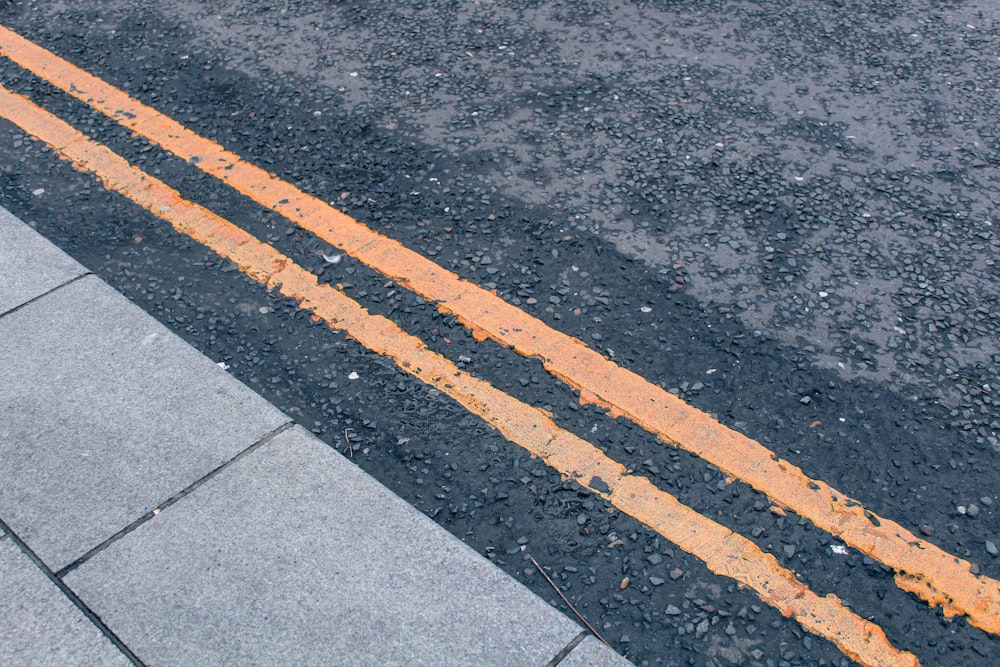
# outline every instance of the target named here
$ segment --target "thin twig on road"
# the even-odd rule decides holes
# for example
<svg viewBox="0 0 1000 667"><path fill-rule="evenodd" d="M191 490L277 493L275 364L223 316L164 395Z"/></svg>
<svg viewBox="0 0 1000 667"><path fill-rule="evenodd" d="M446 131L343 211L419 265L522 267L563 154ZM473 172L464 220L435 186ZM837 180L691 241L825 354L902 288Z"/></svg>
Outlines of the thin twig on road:
<svg viewBox="0 0 1000 667"><path fill-rule="evenodd" d="M529 554L528 557L538 570L557 593L562 600L568 607L587 628L592 634L609 648L615 650L596 630L570 602L555 583L544 570L534 557Z"/></svg>

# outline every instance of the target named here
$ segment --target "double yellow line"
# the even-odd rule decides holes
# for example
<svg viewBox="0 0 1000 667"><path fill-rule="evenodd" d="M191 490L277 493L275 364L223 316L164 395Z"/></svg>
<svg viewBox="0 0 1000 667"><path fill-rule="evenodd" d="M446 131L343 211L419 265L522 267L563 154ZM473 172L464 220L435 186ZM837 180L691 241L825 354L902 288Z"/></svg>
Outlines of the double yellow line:
<svg viewBox="0 0 1000 667"><path fill-rule="evenodd" d="M895 522L876 516L838 490L808 476L758 443L730 429L653 384L499 298L250 163L0 25L0 53L46 81L307 230L454 315L480 340L489 338L524 355L539 358L550 373L581 392L581 402L601 405L614 416L625 416L664 441L693 452L734 478L739 478L836 537L894 569L898 586L988 632L1000 633L1000 582L972 574L968 563L919 538ZM855 615L835 595L819 596L750 541L689 508L645 478L631 473L591 444L558 427L545 413L466 373L385 318L371 314L339 290L325 284L272 247L178 193L25 98L0 86L0 114L83 171L95 174L107 188L125 196L240 267L247 275L291 298L331 326L344 331L370 349L391 358L403 370L447 394L528 451L705 562L711 570L753 588L762 599L809 630L834 642L846 655L866 665L916 665L916 657L891 646L880 627Z"/></svg>

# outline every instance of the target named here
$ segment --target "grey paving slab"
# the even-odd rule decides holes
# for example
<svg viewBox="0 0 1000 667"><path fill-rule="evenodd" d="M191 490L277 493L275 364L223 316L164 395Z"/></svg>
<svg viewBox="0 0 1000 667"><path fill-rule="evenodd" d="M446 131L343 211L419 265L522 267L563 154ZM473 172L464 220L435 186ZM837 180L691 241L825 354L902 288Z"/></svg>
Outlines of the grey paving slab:
<svg viewBox="0 0 1000 667"><path fill-rule="evenodd" d="M54 571L63 567L281 425L289 419L94 276L86 276L0 319L0 404L4 416L0 430L0 516Z"/></svg>
<svg viewBox="0 0 1000 667"><path fill-rule="evenodd" d="M0 580L3 584L0 596L0 665L60 666L125 665L132 664L115 647L10 539L0 537Z"/></svg>
<svg viewBox="0 0 1000 667"><path fill-rule="evenodd" d="M559 667L629 667L633 664L592 636L588 636L566 656L563 660L558 663Z"/></svg>
<svg viewBox="0 0 1000 667"><path fill-rule="evenodd" d="M579 627L301 428L295 426L235 463L71 573L65 580L138 656L151 665L271 664L432 665L545 665L580 632Z"/></svg>
<svg viewBox="0 0 1000 667"><path fill-rule="evenodd" d="M0 313L6 312L74 278L86 273L86 269L0 206L0 264L3 268L3 275L0 281Z"/></svg>

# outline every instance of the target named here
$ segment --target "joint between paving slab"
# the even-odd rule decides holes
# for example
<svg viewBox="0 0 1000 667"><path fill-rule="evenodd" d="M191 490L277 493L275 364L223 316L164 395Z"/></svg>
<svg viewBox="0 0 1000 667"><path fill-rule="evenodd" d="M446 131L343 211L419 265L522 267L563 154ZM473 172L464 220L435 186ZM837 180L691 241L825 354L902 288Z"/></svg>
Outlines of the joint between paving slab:
<svg viewBox="0 0 1000 667"><path fill-rule="evenodd" d="M55 292L58 291L83 279L94 274L88 270L79 275L44 292L14 307L0 313L0 318L5 317L25 308Z"/></svg>
<svg viewBox="0 0 1000 667"><path fill-rule="evenodd" d="M57 578L61 579L122 538L129 534L164 510L191 493L206 482L234 463L266 444L282 433L295 425L294 420L290 420L268 433L230 459L224 462L150 511L144 514L75 560L54 573Z"/></svg>
<svg viewBox="0 0 1000 667"><path fill-rule="evenodd" d="M545 667L555 667L563 661L584 639L592 633L584 630L577 635L547 663Z"/></svg>
<svg viewBox="0 0 1000 667"><path fill-rule="evenodd" d="M106 625L100 617L82 601L34 552L4 521L0 518L0 529L5 533L5 537L11 539L23 553L60 591L103 635L113 645L136 667L145 667L145 665L119 637Z"/></svg>

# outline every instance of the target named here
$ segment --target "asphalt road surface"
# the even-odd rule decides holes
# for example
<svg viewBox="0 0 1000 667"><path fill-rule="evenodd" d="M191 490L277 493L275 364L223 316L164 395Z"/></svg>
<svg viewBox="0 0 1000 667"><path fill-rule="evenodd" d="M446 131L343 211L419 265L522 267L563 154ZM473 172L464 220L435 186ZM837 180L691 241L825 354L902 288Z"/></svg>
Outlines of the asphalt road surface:
<svg viewBox="0 0 1000 667"><path fill-rule="evenodd" d="M544 322L738 431L864 507L957 558L973 582L1000 580L1000 52L1000 5L993 2L611 2L330 2L323 0L0 1L0 23L243 158ZM64 161L39 138L0 116L0 203L392 489L546 599L570 613L530 560L540 563L576 608L616 649L639 665L849 665L842 646L815 632L619 507L599 484L588 489L509 440L461 402L324 322L142 207ZM681 446L662 443L640 420L582 401L580 386L550 373L541 360L482 337L414 290L205 173L197 159L182 160L59 89L41 73L0 56L0 81L207 209L242 228L467 371L522 402L552 414L552 421L711 520L743 536L820 596L835 594L852 613L879 626L891 645L929 665L993 665L1000 662L998 630L930 605L902 587L890 565Z"/></svg>

